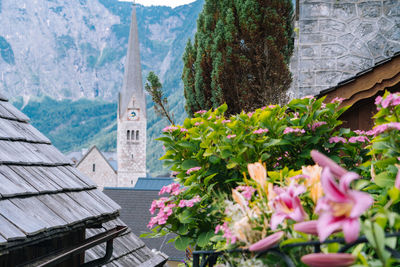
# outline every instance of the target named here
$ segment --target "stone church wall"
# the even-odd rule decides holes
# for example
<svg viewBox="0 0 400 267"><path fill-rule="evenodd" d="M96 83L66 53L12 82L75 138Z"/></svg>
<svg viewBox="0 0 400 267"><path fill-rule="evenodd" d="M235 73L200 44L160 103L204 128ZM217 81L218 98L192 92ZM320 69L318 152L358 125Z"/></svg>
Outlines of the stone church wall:
<svg viewBox="0 0 400 267"><path fill-rule="evenodd" d="M293 81L290 93L292 97L299 97L318 94L322 90L335 86L339 82L345 80L372 66L378 61L392 56L395 52L400 51L400 0L300 0L299 17L295 24L295 48L290 67L292 72Z"/></svg>
<svg viewBox="0 0 400 267"><path fill-rule="evenodd" d="M106 162L104 158L97 149L92 149L89 153L80 163L77 167L77 169L92 179L98 186L101 189L105 187L115 187L117 183L117 175L110 165ZM93 164L95 164L94 172L93 169Z"/></svg>

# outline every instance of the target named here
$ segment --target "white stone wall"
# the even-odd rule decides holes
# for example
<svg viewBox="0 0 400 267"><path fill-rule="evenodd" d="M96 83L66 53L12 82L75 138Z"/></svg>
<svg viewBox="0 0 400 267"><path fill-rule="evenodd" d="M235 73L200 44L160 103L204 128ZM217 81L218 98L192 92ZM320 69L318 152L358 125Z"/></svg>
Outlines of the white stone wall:
<svg viewBox="0 0 400 267"><path fill-rule="evenodd" d="M371 67L378 61L391 56L400 49L400 0L300 0L300 10L299 19L296 23L295 51L291 61L291 69L293 76L293 81L290 95L294 97L317 94L322 90L335 86L339 82L351 77L362 71Z"/></svg>
<svg viewBox="0 0 400 267"><path fill-rule="evenodd" d="M105 187L115 187L117 184L117 175L113 169L106 161L97 149L92 149L88 155L83 159L77 167L78 170L85 174L93 180L98 186L101 189ZM95 171L93 171L93 164L95 164Z"/></svg>
<svg viewBox="0 0 400 267"><path fill-rule="evenodd" d="M146 121L144 117L139 121L119 120L118 127L117 149L118 157L118 178L117 187L133 187L136 183L138 177L146 177ZM135 138L128 140L127 135L128 129L130 132L135 131ZM139 131L139 140L136 140L136 131Z"/></svg>

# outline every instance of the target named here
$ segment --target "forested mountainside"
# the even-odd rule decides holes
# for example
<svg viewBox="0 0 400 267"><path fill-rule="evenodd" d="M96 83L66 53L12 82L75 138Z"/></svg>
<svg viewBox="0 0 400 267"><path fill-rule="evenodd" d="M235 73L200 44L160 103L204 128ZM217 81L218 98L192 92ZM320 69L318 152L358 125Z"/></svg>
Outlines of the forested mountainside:
<svg viewBox="0 0 400 267"><path fill-rule="evenodd" d="M118 92L122 86L124 66L132 7L131 3L114 0L73 0L69 1L51 0L26 1L21 0L0 0L0 91L8 97L31 118L33 124L51 139L56 146L64 152L86 148L94 143L103 150L114 150L116 145L116 101ZM168 7L145 7L137 4L137 12L143 75L143 82L150 69L159 75L177 121L181 121L185 116L182 84L181 80L182 56L188 38L193 36L196 28L196 19L203 6L203 0L199 0L188 5L181 6L173 9ZM161 144L153 140L161 135L161 129L168 123L155 116L150 98L147 98L148 116L148 168L154 174L161 173L161 163L156 161L162 154Z"/></svg>

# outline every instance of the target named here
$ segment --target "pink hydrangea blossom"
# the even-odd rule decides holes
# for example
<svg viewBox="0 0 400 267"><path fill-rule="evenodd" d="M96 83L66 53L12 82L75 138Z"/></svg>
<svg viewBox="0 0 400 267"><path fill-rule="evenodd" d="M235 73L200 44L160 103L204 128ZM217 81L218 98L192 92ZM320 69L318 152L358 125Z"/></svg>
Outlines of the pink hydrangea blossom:
<svg viewBox="0 0 400 267"><path fill-rule="evenodd" d="M326 104L324 103L323 103L321 104L321 108L324 108L322 109L326 108Z"/></svg>
<svg viewBox="0 0 400 267"><path fill-rule="evenodd" d="M375 101L375 105L377 105L381 104L382 100L382 96L377 96L379 97L376 97Z"/></svg>
<svg viewBox="0 0 400 267"><path fill-rule="evenodd" d="M194 168L189 168L191 169L187 170L186 174L188 174L188 175L193 172L197 171L201 169L201 167L192 167Z"/></svg>
<svg viewBox="0 0 400 267"><path fill-rule="evenodd" d="M181 132L187 132L189 131L185 128L181 128L180 131Z"/></svg>
<svg viewBox="0 0 400 267"><path fill-rule="evenodd" d="M150 210L151 214L154 214L155 210L159 208L159 210L158 214L154 217L151 218L149 223L148 223L147 227L150 228L154 227L154 225L159 224L157 225L162 225L166 223L169 217L173 212L173 208L177 206L173 203L167 203L168 199L169 198L161 198L158 200L154 200L151 206Z"/></svg>
<svg viewBox="0 0 400 267"><path fill-rule="evenodd" d="M312 95L307 95L301 98L302 99L314 99L314 96Z"/></svg>
<svg viewBox="0 0 400 267"><path fill-rule="evenodd" d="M330 101L332 102L330 103L340 102L340 103L344 101L345 99L344 98L336 97Z"/></svg>
<svg viewBox="0 0 400 267"><path fill-rule="evenodd" d="M255 131L254 129L253 134L261 134L266 133L270 130L266 128L265 129L261 128L256 130Z"/></svg>
<svg viewBox="0 0 400 267"><path fill-rule="evenodd" d="M296 133L304 134L305 132L305 130L303 129L298 128L286 127L283 133L283 134Z"/></svg>
<svg viewBox="0 0 400 267"><path fill-rule="evenodd" d="M178 130L178 127L172 126L168 126L162 129L163 132L167 132L171 133L175 131L176 130Z"/></svg>
<svg viewBox="0 0 400 267"><path fill-rule="evenodd" d="M358 136L350 137L348 141L350 143L355 143L359 142L362 143L366 142L370 142L371 141L367 138L369 137L364 136L360 135L362 136Z"/></svg>
<svg viewBox="0 0 400 267"><path fill-rule="evenodd" d="M241 192L241 193L246 200L250 200L252 196L256 190L256 189L252 188L254 187L248 186L239 186L235 188L237 189L236 190Z"/></svg>
<svg viewBox="0 0 400 267"><path fill-rule="evenodd" d="M376 136L386 131L391 130L400 130L400 122L391 122L389 123L376 126L373 130L371 130L374 136Z"/></svg>
<svg viewBox="0 0 400 267"><path fill-rule="evenodd" d="M181 190L181 186L177 183L172 183L172 184L165 186L163 186L159 193L159 195L161 195L167 193L171 194L172 195L178 195L186 189L182 188Z"/></svg>
<svg viewBox="0 0 400 267"><path fill-rule="evenodd" d="M315 129L323 125L325 125L328 123L324 121L321 122L316 122L312 125L311 125L310 129L311 127L312 131L313 131L317 130Z"/></svg>
<svg viewBox="0 0 400 267"><path fill-rule="evenodd" d="M364 135L367 133L365 131L361 130L354 130L354 134L355 133L358 135Z"/></svg>
<svg viewBox="0 0 400 267"><path fill-rule="evenodd" d="M286 188L274 188L274 190L277 195L272 201L271 206L275 210L271 217L271 229L275 230L279 224L280 224L286 219L291 219L297 222L300 222L304 220L306 216L306 214L301 204L300 200L298 196L306 191L306 188L302 185L298 185L293 182Z"/></svg>
<svg viewBox="0 0 400 267"><path fill-rule="evenodd" d="M248 117L251 118L253 116L254 112L251 112L247 113Z"/></svg>
<svg viewBox="0 0 400 267"><path fill-rule="evenodd" d="M232 121L228 119L226 120L222 120L221 124L222 123L225 124L226 123L230 123Z"/></svg>
<svg viewBox="0 0 400 267"><path fill-rule="evenodd" d="M269 110L270 109L274 109L277 105L268 105Z"/></svg>
<svg viewBox="0 0 400 267"><path fill-rule="evenodd" d="M400 168L398 167L397 166L398 170L395 181L395 187L400 190Z"/></svg>
<svg viewBox="0 0 400 267"><path fill-rule="evenodd" d="M345 138L337 136L333 136L335 137L331 137L329 140L329 143L337 143L341 142L343 143L347 143L347 140Z"/></svg>
<svg viewBox="0 0 400 267"><path fill-rule="evenodd" d="M211 115L206 119L211 120L212 119L212 115Z"/></svg>
<svg viewBox="0 0 400 267"><path fill-rule="evenodd" d="M203 114L207 112L206 110L200 110L194 113L195 114Z"/></svg>
<svg viewBox="0 0 400 267"><path fill-rule="evenodd" d="M193 204L201 201L201 197L197 195L193 198L189 200L180 200L179 205L178 203L178 207L182 207L180 208L187 207L192 207L195 205Z"/></svg>
<svg viewBox="0 0 400 267"><path fill-rule="evenodd" d="M201 122L197 122L193 125L198 126L204 123L202 120Z"/></svg>
<svg viewBox="0 0 400 267"><path fill-rule="evenodd" d="M234 134L230 135L227 135L227 138L230 139L234 138L237 136Z"/></svg>
<svg viewBox="0 0 400 267"><path fill-rule="evenodd" d="M225 223L221 225L217 225L215 229L215 234L218 234L221 230L223 233L223 237L226 238L227 242L227 244L235 244L238 239L237 238L232 232L228 226L228 224L227 222L223 222Z"/></svg>

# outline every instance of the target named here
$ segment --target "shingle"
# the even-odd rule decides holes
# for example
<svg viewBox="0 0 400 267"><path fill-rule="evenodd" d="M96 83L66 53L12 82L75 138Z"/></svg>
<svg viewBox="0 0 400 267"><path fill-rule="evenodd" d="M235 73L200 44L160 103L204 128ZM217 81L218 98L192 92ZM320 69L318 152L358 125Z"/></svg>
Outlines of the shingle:
<svg viewBox="0 0 400 267"><path fill-rule="evenodd" d="M60 189L61 188L53 184L51 180L45 179L39 175L38 175L33 172L33 168L26 169L22 166L9 166L9 168L19 175L21 177L26 181L30 181L28 182L38 191L43 194L44 193L54 192Z"/></svg>
<svg viewBox="0 0 400 267"><path fill-rule="evenodd" d="M27 122L29 121L29 118L15 107L11 104L12 103L0 101L0 106L7 111L8 114L10 114L8 118L14 119Z"/></svg>
<svg viewBox="0 0 400 267"><path fill-rule="evenodd" d="M34 235L44 230L46 228L41 221L36 218L25 213L25 212L8 200L2 200L0 203L0 214L6 218L16 226L24 233L27 235Z"/></svg>
<svg viewBox="0 0 400 267"><path fill-rule="evenodd" d="M10 200L10 201L22 210L26 214L33 217L39 221L44 226L49 229L59 228L67 225L67 222L65 221L51 210L51 209L38 199L37 196L35 196L28 198L14 198Z"/></svg>
<svg viewBox="0 0 400 267"><path fill-rule="evenodd" d="M93 188L97 187L97 185L88 177L82 173L78 171L78 170L71 166L63 166L65 167L61 167L61 171L62 170L69 175L74 174L76 178L80 180L85 183L88 187Z"/></svg>
<svg viewBox="0 0 400 267"><path fill-rule="evenodd" d="M8 241L12 241L26 238L26 235L13 224L8 220L1 215L0 216L0 234Z"/></svg>
<svg viewBox="0 0 400 267"><path fill-rule="evenodd" d="M5 195L10 194L12 191L16 194L38 194L39 192L29 183L7 166L3 165L4 166L0 166L0 177L1 175L5 178L9 180L10 180L12 184L13 182L14 188L4 189L0 186L0 194ZM11 192L9 191L7 190L11 190Z"/></svg>

